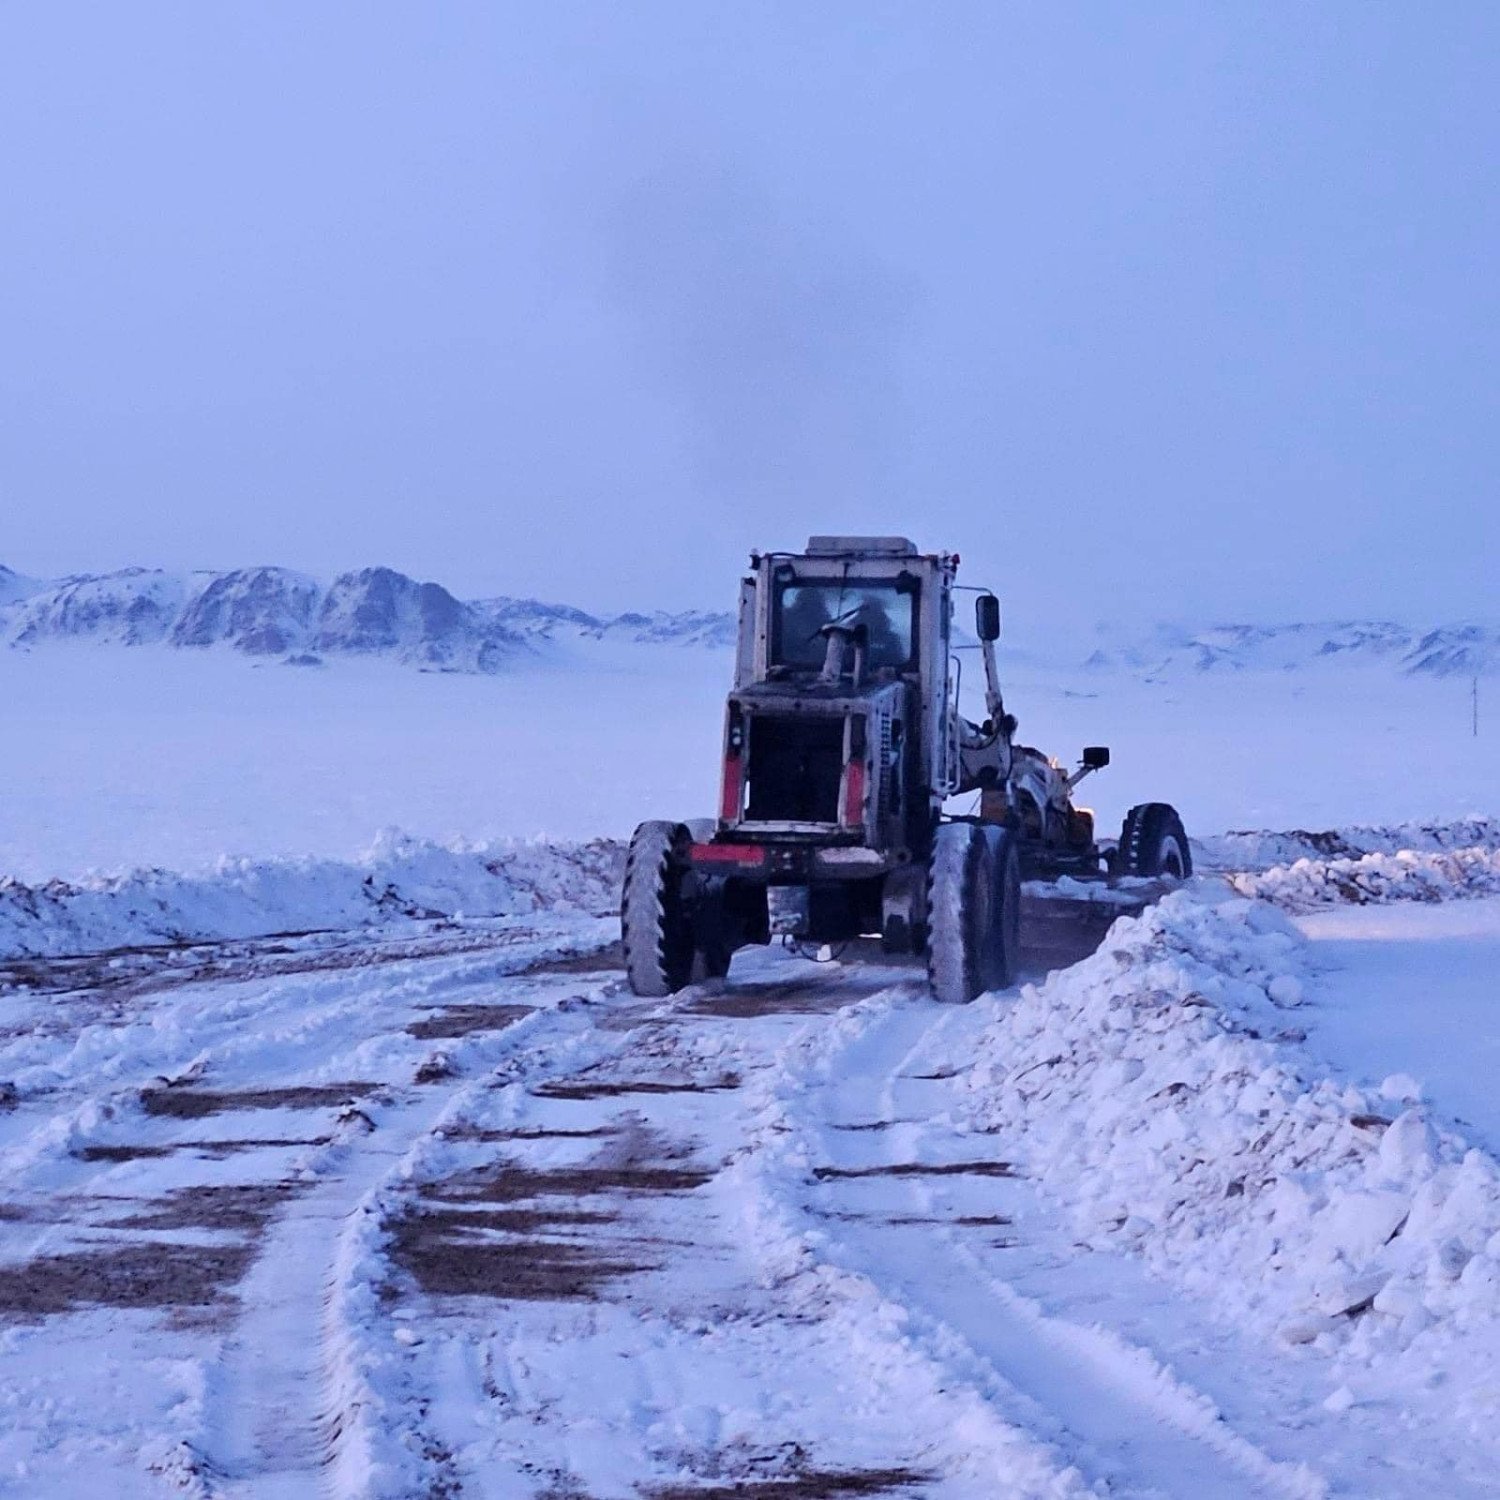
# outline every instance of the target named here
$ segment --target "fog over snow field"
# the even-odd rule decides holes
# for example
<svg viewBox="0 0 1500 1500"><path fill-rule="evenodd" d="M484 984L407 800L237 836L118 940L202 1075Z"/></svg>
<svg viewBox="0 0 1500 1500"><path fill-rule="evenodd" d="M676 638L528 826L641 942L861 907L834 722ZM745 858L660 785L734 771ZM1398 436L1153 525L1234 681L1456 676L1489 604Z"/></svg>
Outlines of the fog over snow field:
<svg viewBox="0 0 1500 1500"><path fill-rule="evenodd" d="M706 816L716 803L723 701L732 667L727 648L582 640L549 645L493 674L425 671L387 661L327 658L321 666L290 666L221 649L194 651L58 643L0 653L0 870L30 880L146 865L195 868L226 854L351 856L391 826L427 840L625 836L641 818ZM1115 832L1127 807L1140 800L1174 801L1192 833L1460 817L1500 807L1500 684L1483 682L1495 705L1479 739L1471 737L1468 678L1405 676L1378 665L1203 671L1184 664L1159 677L1001 653L1008 706L1021 718L1020 738L1071 762L1085 744L1110 744L1114 763L1086 785L1102 834ZM978 655L965 654L966 687L977 695Z"/></svg>

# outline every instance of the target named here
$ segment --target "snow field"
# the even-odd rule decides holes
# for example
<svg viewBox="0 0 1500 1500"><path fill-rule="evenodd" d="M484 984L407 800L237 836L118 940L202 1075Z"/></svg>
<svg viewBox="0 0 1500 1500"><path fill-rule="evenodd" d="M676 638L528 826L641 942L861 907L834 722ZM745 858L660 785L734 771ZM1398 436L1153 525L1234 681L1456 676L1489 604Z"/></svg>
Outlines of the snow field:
<svg viewBox="0 0 1500 1500"><path fill-rule="evenodd" d="M35 883L147 866L201 871L222 856L353 858L387 825L424 841L623 838L645 817L692 818L716 806L724 701L733 663L724 649L579 641L557 644L499 676L430 672L349 658L318 669L251 663L234 651L39 647L32 652L0 650L0 873ZM1112 766L1085 784L1102 834L1113 836L1133 802L1170 800L1196 838L1218 829L1335 829L1360 821L1463 817L1500 806L1500 765L1490 728L1471 736L1466 683L1406 678L1326 663L1326 670L1205 672L1146 682L1134 673L1071 669L1003 647L1001 674L1024 739L1071 763L1084 744L1109 743ZM1314 847L1215 862L1238 869L1355 850ZM965 670L967 709L983 719L981 673Z"/></svg>
<svg viewBox="0 0 1500 1500"><path fill-rule="evenodd" d="M1377 1086L1396 1070L1407 1077L1401 1091L1429 1101L1438 1118L1493 1156L1500 1150L1500 1097L1494 1087L1500 1056L1500 895L1459 901L1350 904L1314 907L1292 914L1297 927L1309 941L1313 975L1305 1017L1308 1053L1334 1061L1341 1076Z"/></svg>

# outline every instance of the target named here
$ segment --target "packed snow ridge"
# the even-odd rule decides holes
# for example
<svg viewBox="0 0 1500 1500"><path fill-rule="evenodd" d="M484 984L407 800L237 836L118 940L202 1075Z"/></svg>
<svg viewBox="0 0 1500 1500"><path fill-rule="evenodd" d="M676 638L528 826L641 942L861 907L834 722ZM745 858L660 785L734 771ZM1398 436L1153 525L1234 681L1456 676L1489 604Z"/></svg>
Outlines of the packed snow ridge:
<svg viewBox="0 0 1500 1500"><path fill-rule="evenodd" d="M250 656L311 664L326 656L376 656L439 670L490 673L550 643L583 639L725 646L732 640L734 621L727 615L698 612L598 616L567 606L503 597L463 602L436 582L420 582L388 567L371 567L341 574L329 584L278 566L185 575L143 568L50 581L33 580L0 567L0 642L20 649L60 641L132 646L157 645L185 648L226 646Z"/></svg>
<svg viewBox="0 0 1500 1500"><path fill-rule="evenodd" d="M224 858L200 874L151 869L34 885L0 876L0 958L84 953L119 947L252 938L288 932L384 927L417 921L514 916L554 907L599 913L615 910L626 848L620 841L445 843L415 839L389 830L355 861L312 858ZM1199 869L1224 872L1241 892L1293 908L1344 900L1426 899L1493 890L1500 861L1500 820L1477 818L1455 823L1415 823L1314 832L1234 832L1194 842Z"/></svg>
<svg viewBox="0 0 1500 1500"><path fill-rule="evenodd" d="M1500 849L1500 818L1477 816L1455 821L1429 822L1415 821L1383 825L1362 825L1326 830L1237 830L1192 840L1195 866L1200 870L1220 872L1264 871L1301 860L1357 860L1366 855Z"/></svg>
<svg viewBox="0 0 1500 1500"><path fill-rule="evenodd" d="M1402 901L1434 902L1500 895L1500 848L1470 847L1437 852L1404 851L1322 861L1303 859L1262 872L1245 872L1230 876L1230 883L1240 895L1262 898L1291 911L1306 910L1321 906L1345 904L1377 904Z"/></svg>
<svg viewBox="0 0 1500 1500"><path fill-rule="evenodd" d="M283 933L400 927L436 920L506 917L556 910L598 914L616 909L624 847L609 840L578 844L500 843L475 847L438 845L387 832L354 863L311 858L255 860L226 859L200 876L149 870L77 883L54 881L34 886L0 877L0 958L70 955L127 947L261 937Z"/></svg>

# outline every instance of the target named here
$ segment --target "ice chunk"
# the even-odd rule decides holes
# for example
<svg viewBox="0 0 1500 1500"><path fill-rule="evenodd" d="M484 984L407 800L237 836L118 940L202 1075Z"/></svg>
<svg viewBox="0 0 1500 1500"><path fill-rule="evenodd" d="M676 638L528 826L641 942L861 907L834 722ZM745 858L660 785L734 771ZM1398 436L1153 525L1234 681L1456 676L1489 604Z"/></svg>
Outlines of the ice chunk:
<svg viewBox="0 0 1500 1500"><path fill-rule="evenodd" d="M1430 1172L1435 1160L1436 1136L1425 1114L1417 1109L1407 1109L1384 1132L1378 1149L1381 1168L1392 1178L1405 1178Z"/></svg>
<svg viewBox="0 0 1500 1500"><path fill-rule="evenodd" d="M1394 1073L1386 1077L1380 1086L1380 1093L1383 1099L1395 1102L1417 1102L1423 1097L1422 1084L1406 1073Z"/></svg>
<svg viewBox="0 0 1500 1500"><path fill-rule="evenodd" d="M1272 1001L1279 1006L1289 1008L1301 1004L1303 997L1303 986L1297 978L1288 974L1282 974L1273 978L1267 987L1267 991Z"/></svg>

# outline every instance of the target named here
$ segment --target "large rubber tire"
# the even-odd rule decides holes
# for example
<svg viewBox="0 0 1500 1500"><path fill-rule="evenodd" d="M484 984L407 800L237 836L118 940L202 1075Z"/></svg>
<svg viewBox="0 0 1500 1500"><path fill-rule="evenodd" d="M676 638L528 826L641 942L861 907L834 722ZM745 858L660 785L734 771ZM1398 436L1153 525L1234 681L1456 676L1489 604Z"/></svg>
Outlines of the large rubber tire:
<svg viewBox="0 0 1500 1500"><path fill-rule="evenodd" d="M641 823L632 838L628 852L621 905L622 935L627 980L634 994L645 997L664 997L684 988L691 980L695 957L691 924L683 903L681 850L690 837L684 825L663 821Z"/></svg>
<svg viewBox="0 0 1500 1500"><path fill-rule="evenodd" d="M1014 981L1019 959L1020 882L1018 852L1009 830L955 822L938 828L929 874L929 926L927 952L929 980L935 998L945 1003L965 1003L988 990L1005 987Z"/></svg>
<svg viewBox="0 0 1500 1500"><path fill-rule="evenodd" d="M720 879L700 883L697 890L692 924L694 950L691 978L693 983L722 979L728 975L734 949L729 937L726 919L724 882ZM698 836L690 823L688 827L696 843Z"/></svg>
<svg viewBox="0 0 1500 1500"><path fill-rule="evenodd" d="M1190 845L1179 814L1170 804L1148 803L1132 807L1124 820L1113 872L1120 876L1185 879L1193 873Z"/></svg>
<svg viewBox="0 0 1500 1500"><path fill-rule="evenodd" d="M1010 828L988 827L985 831L991 841L996 883L996 907L994 917L996 933L995 970L990 988L1004 988L1014 984L1019 976L1021 943L1021 876L1018 839Z"/></svg>
<svg viewBox="0 0 1500 1500"><path fill-rule="evenodd" d="M725 979L728 975L732 958L732 951L724 944L716 944L697 951L694 956L691 978L694 983Z"/></svg>

